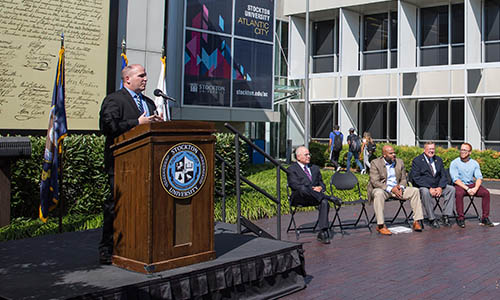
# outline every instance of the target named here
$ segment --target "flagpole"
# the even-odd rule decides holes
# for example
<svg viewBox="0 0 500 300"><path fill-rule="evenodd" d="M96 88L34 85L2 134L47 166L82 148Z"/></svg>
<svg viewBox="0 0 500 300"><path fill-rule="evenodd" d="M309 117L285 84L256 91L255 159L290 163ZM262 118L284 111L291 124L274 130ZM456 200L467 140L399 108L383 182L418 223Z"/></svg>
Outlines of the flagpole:
<svg viewBox="0 0 500 300"><path fill-rule="evenodd" d="M61 158L58 162L59 164L58 168L59 168L58 176L59 184L59 204L60 202L59 209L59 233L63 233L63 226L62 222L64 210L64 199L63 194L64 196L63 190L64 192L63 183L63 169L65 157L64 146L64 138L63 140L62 138L60 147L61 147ZM64 46L64 34L62 31L61 36L61 50ZM58 151L58 149L55 150Z"/></svg>

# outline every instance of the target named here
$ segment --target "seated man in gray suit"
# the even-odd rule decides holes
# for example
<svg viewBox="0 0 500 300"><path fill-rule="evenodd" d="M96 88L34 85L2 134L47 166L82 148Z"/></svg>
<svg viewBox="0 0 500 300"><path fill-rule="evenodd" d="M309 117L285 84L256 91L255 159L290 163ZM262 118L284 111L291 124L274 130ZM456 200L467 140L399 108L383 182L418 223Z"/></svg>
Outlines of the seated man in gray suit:
<svg viewBox="0 0 500 300"><path fill-rule="evenodd" d="M422 229L420 222L423 218L422 206L418 189L413 187L407 187L407 178L403 160L397 158L394 150L391 145L385 145L382 150L383 156L373 160L371 163L370 178L367 188L368 201L374 203L374 209L377 221L377 232L384 235L392 235L385 225L384 212L384 206L385 202L390 196L405 200L410 200L410 204L414 213L414 217L413 230L420 232Z"/></svg>
<svg viewBox="0 0 500 300"><path fill-rule="evenodd" d="M297 205L318 206L319 212L317 225L321 230L318 235L317 239L324 244L330 244L330 239L328 230L329 224L328 220L329 206L328 201L331 201L338 205L342 204L338 198L324 194L326 188L324 183L318 166L310 164L310 152L306 147L300 146L295 150L297 162L292 163L288 169L288 174L287 176L288 184L292 190L291 199L292 204Z"/></svg>
<svg viewBox="0 0 500 300"><path fill-rule="evenodd" d="M448 177L441 158L435 155L435 146L434 142L426 142L424 146L424 153L414 158L412 164L411 175L410 177L415 187L419 188L422 203L432 228L440 228L439 223L434 213L435 198L443 197L444 202L443 204L444 208L442 219L444 226L450 226L449 217L452 216L455 208L455 188L448 184Z"/></svg>

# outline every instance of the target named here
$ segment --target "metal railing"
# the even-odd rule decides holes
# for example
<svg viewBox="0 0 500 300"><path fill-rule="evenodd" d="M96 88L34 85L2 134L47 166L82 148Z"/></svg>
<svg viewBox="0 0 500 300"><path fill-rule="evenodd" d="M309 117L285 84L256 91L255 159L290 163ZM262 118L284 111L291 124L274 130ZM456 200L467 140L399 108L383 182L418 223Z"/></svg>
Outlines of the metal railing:
<svg viewBox="0 0 500 300"><path fill-rule="evenodd" d="M242 181L272 201L276 204L277 214L277 239L281 241L281 183L280 172L281 170L288 174L287 169L281 165L281 163L273 158L262 149L229 124L225 122L225 127L235 134L234 140L235 146L235 162L234 166L235 170L235 183L237 207L237 232L242 234L242 225L249 231L256 233L257 235L274 239L274 237L241 215L241 181ZM276 197L256 185L240 173L240 138L251 147L261 154L276 167ZM222 197L222 219L225 223L226 215L225 208L226 204L225 189L225 167L229 164L224 158L217 154L216 155L216 159L222 163L222 171L221 175L222 183L221 191L216 189L217 194Z"/></svg>

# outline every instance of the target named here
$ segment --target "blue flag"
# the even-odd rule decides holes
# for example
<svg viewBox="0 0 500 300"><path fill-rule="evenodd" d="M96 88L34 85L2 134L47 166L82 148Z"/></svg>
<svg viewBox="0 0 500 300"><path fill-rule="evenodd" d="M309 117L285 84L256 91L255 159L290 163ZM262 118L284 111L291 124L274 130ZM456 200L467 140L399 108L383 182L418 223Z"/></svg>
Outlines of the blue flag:
<svg viewBox="0 0 500 300"><path fill-rule="evenodd" d="M51 106L48 128L45 147L43 167L40 188L40 203L39 216L42 221L46 222L48 217L48 213L56 207L59 200L59 184L60 158L62 151L62 142L67 134L67 122L65 108L65 70L64 47L60 47L59 56Z"/></svg>
<svg viewBox="0 0 500 300"><path fill-rule="evenodd" d="M123 52L122 51L121 56L122 61L121 70L123 70L128 64L128 60L126 54ZM123 88L123 78L120 83L120 89Z"/></svg>

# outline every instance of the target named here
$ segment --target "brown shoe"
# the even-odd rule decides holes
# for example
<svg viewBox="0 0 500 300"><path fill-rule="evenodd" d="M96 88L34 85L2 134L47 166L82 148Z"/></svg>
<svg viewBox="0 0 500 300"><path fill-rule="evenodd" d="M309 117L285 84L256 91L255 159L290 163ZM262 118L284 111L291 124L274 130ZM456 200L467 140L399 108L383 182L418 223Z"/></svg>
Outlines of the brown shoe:
<svg viewBox="0 0 500 300"><path fill-rule="evenodd" d="M414 221L413 226L413 230L419 232L423 231L422 230L422 228L420 224L420 221Z"/></svg>
<svg viewBox="0 0 500 300"><path fill-rule="evenodd" d="M392 232L388 230L388 229L385 225L385 223L382 228L376 227L377 232L383 235L392 235Z"/></svg>

